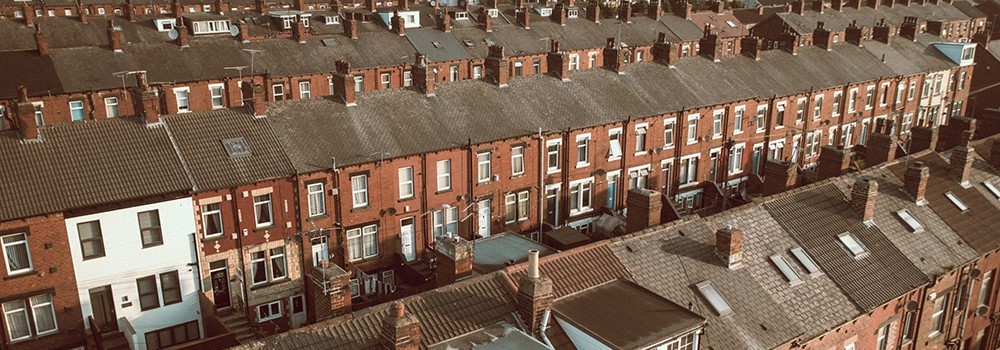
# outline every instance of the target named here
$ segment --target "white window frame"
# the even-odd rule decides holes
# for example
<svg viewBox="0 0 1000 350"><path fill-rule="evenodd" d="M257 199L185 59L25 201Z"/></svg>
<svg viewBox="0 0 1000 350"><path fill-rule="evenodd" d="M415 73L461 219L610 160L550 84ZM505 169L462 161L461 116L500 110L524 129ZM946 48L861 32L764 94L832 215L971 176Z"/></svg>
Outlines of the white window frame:
<svg viewBox="0 0 1000 350"><path fill-rule="evenodd" d="M273 198L272 193L265 193L257 196L253 196L253 202L255 222L257 228L271 226L274 224L274 217ZM267 206L269 213L268 217L268 221L261 223L259 215L260 212L258 208L260 206ZM258 198L266 197L268 198L266 200L258 201Z"/></svg>
<svg viewBox="0 0 1000 350"><path fill-rule="evenodd" d="M187 113L191 112L190 101L190 87L179 87L173 89L178 109L178 113ZM181 103L182 99L185 103L183 104ZM181 97L183 92L183 98ZM184 106L184 108L180 107Z"/></svg>
<svg viewBox="0 0 1000 350"><path fill-rule="evenodd" d="M648 123L640 123L635 126L635 135L634 139L635 149L635 155L637 156L647 154L648 136L649 127Z"/></svg>
<svg viewBox="0 0 1000 350"><path fill-rule="evenodd" d="M621 142L622 130L621 126L616 128L609 129L609 154L608 161L614 161L620 159L622 155L622 146Z"/></svg>
<svg viewBox="0 0 1000 350"><path fill-rule="evenodd" d="M688 145L695 144L698 142L698 121L700 118L700 114L696 113L687 115L687 126L686 131L687 135L686 137L686 141Z"/></svg>
<svg viewBox="0 0 1000 350"><path fill-rule="evenodd" d="M590 133L584 133L576 136L576 158L577 156L576 168L580 168L584 167L589 166L589 159L590 153L589 147L591 135ZM581 154L583 155L583 159L579 159Z"/></svg>
<svg viewBox="0 0 1000 350"><path fill-rule="evenodd" d="M364 174L357 175L351 176L352 194L352 208L359 208L368 206L369 202L368 187L368 175ZM363 182L363 188L359 188L358 183L355 183L355 179L361 179ZM363 197L358 198L358 195L362 195Z"/></svg>
<svg viewBox="0 0 1000 350"><path fill-rule="evenodd" d="M766 127L766 117L768 106L766 105L759 105L756 112L755 116L756 130L757 133L761 133L765 131Z"/></svg>
<svg viewBox="0 0 1000 350"><path fill-rule="evenodd" d="M225 101L224 84L218 83L220 84L209 84L208 87L210 94L210 98L212 105L212 109L218 109L225 108ZM216 103L216 99L218 99L218 104ZM218 91L218 95L216 95L216 91Z"/></svg>
<svg viewBox="0 0 1000 350"><path fill-rule="evenodd" d="M728 173L730 176L738 174L743 172L743 160L745 156L746 143L741 143L739 144L735 144L729 153L729 160ZM735 156L739 153L739 157Z"/></svg>
<svg viewBox="0 0 1000 350"><path fill-rule="evenodd" d="M856 112L858 93L859 89L857 88L851 88L849 91L847 104L848 102L847 111L848 113L852 113Z"/></svg>
<svg viewBox="0 0 1000 350"><path fill-rule="evenodd" d="M2 243L2 250L0 252L3 256L5 262L5 266L8 276L16 275L33 271L33 266L27 233L23 232L19 232L7 235L0 236L0 243ZM11 269L11 263L7 249L10 247L18 246L16 245L23 245L28 261L27 260L28 266L25 268L14 270ZM9 237L14 237L20 235L23 239L19 241L15 241L11 243L4 242Z"/></svg>
<svg viewBox="0 0 1000 350"><path fill-rule="evenodd" d="M562 139L554 139L546 141L546 173L548 174L559 173L561 164L562 143ZM553 158L555 162L553 165Z"/></svg>
<svg viewBox="0 0 1000 350"><path fill-rule="evenodd" d="M804 97L797 99L796 120L796 124L802 123L805 119L805 115L808 105L808 99Z"/></svg>
<svg viewBox="0 0 1000 350"><path fill-rule="evenodd" d="M449 190L452 188L451 173L451 159L444 159L436 161L436 176L437 182L436 184L438 192Z"/></svg>
<svg viewBox="0 0 1000 350"><path fill-rule="evenodd" d="M391 88L391 74L389 73L381 73L380 76L380 85L382 89L387 89Z"/></svg>
<svg viewBox="0 0 1000 350"><path fill-rule="evenodd" d="M224 225L224 221L222 220L221 203L208 203L201 205L201 215L203 230L204 237L208 238L218 237L225 233ZM219 217L220 231L217 233L209 234L205 230L204 224L207 220L206 218L213 215L218 215ZM218 205L219 209L209 210L205 209L213 205Z"/></svg>
<svg viewBox="0 0 1000 350"><path fill-rule="evenodd" d="M284 245L279 247L273 248L268 250L267 267L269 275L270 281L278 281L289 278L288 262L287 258ZM279 277L275 277L275 260L280 259L278 258L282 259L282 270L283 276ZM277 250L280 253L276 253Z"/></svg>
<svg viewBox="0 0 1000 350"><path fill-rule="evenodd" d="M700 166L700 160L701 152L680 157L680 165L678 168L678 182L681 188L689 187L698 184L698 169ZM693 165L693 173L692 170L692 160L694 160Z"/></svg>
<svg viewBox="0 0 1000 350"><path fill-rule="evenodd" d="M710 281L706 280L695 285L702 295L704 299L706 299L719 316L724 316L733 313L733 311L730 305Z"/></svg>
<svg viewBox="0 0 1000 350"><path fill-rule="evenodd" d="M403 73L403 87L411 87L412 85L412 71L410 70L405 70Z"/></svg>
<svg viewBox="0 0 1000 350"><path fill-rule="evenodd" d="M492 151L483 151L477 153L477 178L479 184L490 183L492 176Z"/></svg>
<svg viewBox="0 0 1000 350"><path fill-rule="evenodd" d="M311 81L307 80L303 80L298 82L299 94L299 99L307 99L311 98Z"/></svg>
<svg viewBox="0 0 1000 350"><path fill-rule="evenodd" d="M325 186L323 182L316 182L314 183L310 183L306 185L307 191L307 199L309 212L309 216L312 217L321 216L326 214L325 197ZM317 198L316 202L314 206L314 198Z"/></svg>
<svg viewBox="0 0 1000 350"><path fill-rule="evenodd" d="M870 110L874 107L876 99L876 85L870 85L866 87L865 106L864 110Z"/></svg>
<svg viewBox="0 0 1000 350"><path fill-rule="evenodd" d="M594 177L588 177L588 178L571 181L569 184L570 198L570 216L577 215L589 212L593 210L593 193Z"/></svg>
<svg viewBox="0 0 1000 350"><path fill-rule="evenodd" d="M713 116L712 135L713 139L717 139L722 138L723 135L725 110L721 109L713 110Z"/></svg>
<svg viewBox="0 0 1000 350"><path fill-rule="evenodd" d="M568 66L568 70L572 71L576 71L579 70L579 55L577 54L571 54L567 57L569 58Z"/></svg>
<svg viewBox="0 0 1000 350"><path fill-rule="evenodd" d="M512 164L511 172L511 176L514 177L523 175L525 172L525 165L524 160L525 146L520 145L511 147L511 166Z"/></svg>
<svg viewBox="0 0 1000 350"><path fill-rule="evenodd" d="M677 124L676 122L676 118L668 118L664 120L664 148L667 149L675 147L676 134L677 130L676 129Z"/></svg>
<svg viewBox="0 0 1000 350"><path fill-rule="evenodd" d="M745 113L746 107L743 105L739 105L734 108L734 123L733 134L738 135L743 133L743 125L745 118Z"/></svg>
<svg viewBox="0 0 1000 350"><path fill-rule="evenodd" d="M406 199L413 198L415 194L414 179L414 172L412 166L408 166L397 169L398 181L398 185L399 199ZM404 175L408 176L410 178L406 180Z"/></svg>
<svg viewBox="0 0 1000 350"><path fill-rule="evenodd" d="M84 121L86 120L85 108L83 100L72 100L68 102L71 117L71 121ZM73 115L78 112L81 118L78 120Z"/></svg>
<svg viewBox="0 0 1000 350"><path fill-rule="evenodd" d="M256 306L256 311L259 324L260 323L268 321L282 317L282 308L281 301L279 300ZM261 307L266 307L268 311L268 317L261 317ZM277 312L272 311L275 306L277 307Z"/></svg>

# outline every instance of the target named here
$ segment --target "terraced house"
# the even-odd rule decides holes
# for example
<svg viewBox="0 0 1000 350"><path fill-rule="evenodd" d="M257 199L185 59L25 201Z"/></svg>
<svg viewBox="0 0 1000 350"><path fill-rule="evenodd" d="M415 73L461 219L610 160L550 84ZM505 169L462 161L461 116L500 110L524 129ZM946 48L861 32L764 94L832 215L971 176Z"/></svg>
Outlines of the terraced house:
<svg viewBox="0 0 1000 350"><path fill-rule="evenodd" d="M595 3L555 3L265 2L60 4L19 2L0 5L0 62L0 115L4 213L0 220L6 270L0 294L4 312L0 349L97 347L160 348L221 348L318 323L332 326L362 310L402 298L429 298L426 306L391 307L401 344L453 347L501 334L519 347L601 343L607 347L720 348L773 348L815 344L901 344L906 338L914 348L960 339L991 339L984 316L966 305L968 319L905 329L944 337L900 338L905 317L939 312L927 296L968 294L985 275L991 242L938 202L898 201L910 214L854 203L853 188L875 197L875 180L854 184L841 176L857 170L909 179L915 175L895 158L921 156L933 175L951 168L933 152L951 149L973 165L963 133L975 130L976 121L966 117L977 44L939 32L898 30L847 40L838 29L821 27L807 41L777 46L764 34L768 21L793 15L779 12L753 26L762 30L752 37L739 17L719 2L703 13L686 3L622 3L610 14ZM652 225L674 221L697 226L672 255L712 256L697 240L709 242L721 228L729 251L723 267L681 261L658 267L627 261L615 246L635 255L640 246L599 242ZM578 286L553 285L546 265L577 254L557 251L590 243L594 261L580 261L607 276ZM489 294L462 301L492 309L473 323L430 325L420 312L446 312L440 300L487 289ZM644 312L640 307L675 310L679 324L651 315L641 328L653 338L618 334L601 320ZM931 24L944 7L957 18L968 5L915 3L890 7ZM754 263L739 248L749 236L787 246ZM735 293L737 286L754 286L776 266L787 279L779 289ZM756 223L710 219L756 209L768 231L747 231ZM941 237L938 241L893 237L912 221ZM528 259L527 248L542 250L541 271L499 267ZM583 312L593 301L625 298L642 302L603 308L605 315ZM993 175L982 167L950 171L962 184ZM973 186L947 187L944 180L927 193L950 187L948 198L972 201ZM377 344L357 333L333 340L351 348ZM841 220L858 206L888 219ZM806 195L778 193L833 177ZM690 267L695 276L661 276L649 269L676 270ZM885 23L859 22L848 27L881 33ZM840 241L854 260L824 251ZM810 291L823 292L824 303L809 305ZM831 212L838 221L810 229ZM366 315L379 328L384 311ZM616 272L597 268L599 261L615 263ZM794 258L811 278L795 275Z"/></svg>

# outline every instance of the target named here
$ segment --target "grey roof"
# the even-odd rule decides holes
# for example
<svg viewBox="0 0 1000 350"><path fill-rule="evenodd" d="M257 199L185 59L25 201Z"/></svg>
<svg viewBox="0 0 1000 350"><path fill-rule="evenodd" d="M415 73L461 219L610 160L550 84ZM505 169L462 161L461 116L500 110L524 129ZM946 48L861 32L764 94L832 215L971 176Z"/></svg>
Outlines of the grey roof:
<svg viewBox="0 0 1000 350"><path fill-rule="evenodd" d="M535 350L551 350L546 345L523 332L515 326L510 323L502 322L495 325L486 327L482 329L439 343L426 347L431 350Z"/></svg>
<svg viewBox="0 0 1000 350"><path fill-rule="evenodd" d="M819 21L824 21L824 27L831 31L842 31L852 22L856 22L859 27L871 27L884 19L888 25L900 25L906 16L913 16L925 21L957 20L970 18L971 17L954 5L941 2L937 4L926 3L922 5L912 3L908 6L897 5L892 7L882 6L877 9L865 6L858 9L850 7L845 7L840 11L827 9L820 13L808 9L801 14L790 12L778 13L774 16L785 22L796 32L802 34L812 33Z"/></svg>
<svg viewBox="0 0 1000 350"><path fill-rule="evenodd" d="M56 212L160 195L189 193L192 186L163 126L148 127L132 117L96 122L61 124L40 128L42 142L22 142L18 132L3 132L0 138L0 178L4 178L0 191L0 221Z"/></svg>
<svg viewBox="0 0 1000 350"><path fill-rule="evenodd" d="M911 75L926 72L940 71L954 67L953 63L935 47L925 46L917 42L911 41L901 37L894 37L889 45L876 41L865 42L864 47L875 57L884 57L884 64L888 66L898 75Z"/></svg>
<svg viewBox="0 0 1000 350"><path fill-rule="evenodd" d="M254 117L246 108L239 108L197 113L192 113L167 116L163 118L176 145L194 181L196 191L205 191L247 184L253 184L265 180L292 176L294 172L280 145L265 120ZM223 147L222 140L242 137L249 145L252 154L246 156L230 156Z"/></svg>
<svg viewBox="0 0 1000 350"><path fill-rule="evenodd" d="M482 272L491 272L502 269L507 266L509 262L521 263L527 260L529 250L538 250L541 256L549 255L556 252L556 250L533 241L522 235L510 232L498 233L489 237L481 239L475 241L474 259L473 263L477 271Z"/></svg>
<svg viewBox="0 0 1000 350"><path fill-rule="evenodd" d="M548 52L548 41L536 32L532 30L527 30L515 25L499 23L504 19L498 18L492 22L492 32L487 33L482 28L470 27L457 27L452 29L453 35L460 41L471 40L474 44L473 48L465 47L471 56L477 59L485 59L488 54L489 41L496 45L503 46L507 55L528 55Z"/></svg>
<svg viewBox="0 0 1000 350"><path fill-rule="evenodd" d="M669 30L672 33L677 37L679 41L692 41L701 39L704 35L702 28L700 28L692 22L684 18L670 14L660 17L660 22L664 24Z"/></svg>
<svg viewBox="0 0 1000 350"><path fill-rule="evenodd" d="M417 51L425 54L429 62L436 62L460 60L471 59L472 57L466 49L466 45L458 40L449 31L448 33L432 28L420 28L406 31L406 38L413 46Z"/></svg>

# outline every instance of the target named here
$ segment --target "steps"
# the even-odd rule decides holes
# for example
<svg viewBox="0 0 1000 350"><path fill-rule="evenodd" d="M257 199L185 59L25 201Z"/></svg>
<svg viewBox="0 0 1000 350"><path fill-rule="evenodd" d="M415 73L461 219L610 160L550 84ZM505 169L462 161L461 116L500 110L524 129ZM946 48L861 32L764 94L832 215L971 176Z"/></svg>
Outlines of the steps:
<svg viewBox="0 0 1000 350"><path fill-rule="evenodd" d="M433 281L435 277L435 273L430 266L430 262L415 261L407 263L407 265L422 276L424 277L424 281Z"/></svg>
<svg viewBox="0 0 1000 350"><path fill-rule="evenodd" d="M244 344L255 339L251 329L247 323L246 318L241 314L235 312L227 316L220 316L220 320L227 326L241 344Z"/></svg>
<svg viewBox="0 0 1000 350"><path fill-rule="evenodd" d="M101 337L102 346L104 350L132 350L123 332L119 331L112 332L104 333ZM99 349L94 341L92 336L88 335L87 338L87 347L91 349Z"/></svg>

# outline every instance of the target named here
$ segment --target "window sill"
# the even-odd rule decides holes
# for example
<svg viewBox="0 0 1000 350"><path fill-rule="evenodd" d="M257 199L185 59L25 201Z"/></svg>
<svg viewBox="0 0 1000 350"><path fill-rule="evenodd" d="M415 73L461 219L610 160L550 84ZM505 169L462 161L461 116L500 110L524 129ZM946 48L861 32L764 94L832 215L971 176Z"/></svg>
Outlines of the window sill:
<svg viewBox="0 0 1000 350"><path fill-rule="evenodd" d="M689 140L685 143L688 145L690 145L697 144L698 142L697 140L691 141L693 140Z"/></svg>
<svg viewBox="0 0 1000 350"><path fill-rule="evenodd" d="M9 276L2 277L4 281L16 279L29 276L34 276L39 274L36 270L32 269L33 270L24 271L8 275Z"/></svg>
<svg viewBox="0 0 1000 350"><path fill-rule="evenodd" d="M513 179L524 177L525 175L522 171L521 173L513 174L512 174L510 178Z"/></svg>
<svg viewBox="0 0 1000 350"><path fill-rule="evenodd" d="M775 130L779 130L784 128L784 125L778 125L774 127Z"/></svg>
<svg viewBox="0 0 1000 350"><path fill-rule="evenodd" d="M576 168L582 168L590 166L590 165L589 161L588 163L578 163L576 164Z"/></svg>
<svg viewBox="0 0 1000 350"><path fill-rule="evenodd" d="M439 195L452 192L455 191L451 188L446 188L448 189L441 189L435 192L435 195Z"/></svg>
<svg viewBox="0 0 1000 350"><path fill-rule="evenodd" d="M692 181L692 182L684 184L680 184L678 188L681 189L688 188L696 186L699 182L697 181Z"/></svg>
<svg viewBox="0 0 1000 350"><path fill-rule="evenodd" d="M416 197L414 196L411 196L409 197L397 199L397 203L402 203L412 201L416 199Z"/></svg>
<svg viewBox="0 0 1000 350"><path fill-rule="evenodd" d="M669 145L665 145L664 144L663 149L672 149L674 148L674 144L670 144Z"/></svg>
<svg viewBox="0 0 1000 350"><path fill-rule="evenodd" d="M222 233L210 236L205 236L202 240L203 243L207 242L211 242L221 240L226 237L226 235Z"/></svg>
<svg viewBox="0 0 1000 350"><path fill-rule="evenodd" d="M621 156L612 156L614 157L609 157L608 160L609 162L614 161L616 161L621 160Z"/></svg>
<svg viewBox="0 0 1000 350"><path fill-rule="evenodd" d="M590 208L584 208L579 210L573 211L575 210L571 210L569 214L570 217L576 216L593 212L593 208L592 207Z"/></svg>
<svg viewBox="0 0 1000 350"><path fill-rule="evenodd" d="M554 169L550 168L546 170L546 175L556 174L560 172L560 169Z"/></svg>
<svg viewBox="0 0 1000 350"><path fill-rule="evenodd" d="M716 134L718 135L713 135L712 139L715 140L717 139L721 139L722 137L722 135L720 134Z"/></svg>
<svg viewBox="0 0 1000 350"><path fill-rule="evenodd" d="M634 153L634 156L638 157L639 156L643 156L647 154L647 152L645 151L638 151Z"/></svg>
<svg viewBox="0 0 1000 350"><path fill-rule="evenodd" d="M364 206L352 207L350 210L352 213L357 212L363 211L371 208L370 207L369 205L362 205Z"/></svg>
<svg viewBox="0 0 1000 350"><path fill-rule="evenodd" d="M307 221L312 221L317 220L324 219L329 217L329 214L327 213L321 213L323 214L311 215L307 218Z"/></svg>
<svg viewBox="0 0 1000 350"><path fill-rule="evenodd" d="M734 130L733 133L734 135L738 135L743 134L743 131L741 130Z"/></svg>
<svg viewBox="0 0 1000 350"><path fill-rule="evenodd" d="M270 223L264 226L259 226L254 228L254 232L256 232L268 230L273 229L276 227L273 223Z"/></svg>

